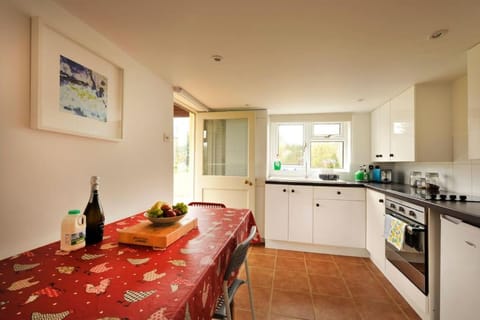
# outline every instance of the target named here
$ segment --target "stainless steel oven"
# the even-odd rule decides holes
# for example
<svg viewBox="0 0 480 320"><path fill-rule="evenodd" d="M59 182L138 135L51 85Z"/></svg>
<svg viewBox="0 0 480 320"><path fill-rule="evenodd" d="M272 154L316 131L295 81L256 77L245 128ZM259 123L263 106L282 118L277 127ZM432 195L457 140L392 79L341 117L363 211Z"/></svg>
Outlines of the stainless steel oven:
<svg viewBox="0 0 480 320"><path fill-rule="evenodd" d="M385 203L386 214L385 233L385 247L386 259L389 261L400 271L417 287L426 295L428 295L428 251L427 236L428 228L427 217L425 208L412 203L391 197L387 197ZM401 222L405 223L404 232L403 245L399 248L391 243L388 238L391 225L391 221L397 219ZM397 225L404 225L397 221Z"/></svg>

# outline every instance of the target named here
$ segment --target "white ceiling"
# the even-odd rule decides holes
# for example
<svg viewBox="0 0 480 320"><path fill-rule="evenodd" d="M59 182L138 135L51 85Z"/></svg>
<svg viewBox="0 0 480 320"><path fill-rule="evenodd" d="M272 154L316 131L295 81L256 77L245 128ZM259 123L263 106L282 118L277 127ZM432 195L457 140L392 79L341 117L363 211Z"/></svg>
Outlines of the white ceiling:
<svg viewBox="0 0 480 320"><path fill-rule="evenodd" d="M254 107L268 109L270 113L303 113L365 111L372 109L415 83L440 80L450 80L466 73L466 50L480 41L480 0L244 0L240 1L214 0L54 0L59 4L103 34L147 67L173 85L180 86L213 109ZM450 29L445 37L435 40L428 40L433 31L444 28ZM225 58L219 64L210 58L216 53Z"/></svg>

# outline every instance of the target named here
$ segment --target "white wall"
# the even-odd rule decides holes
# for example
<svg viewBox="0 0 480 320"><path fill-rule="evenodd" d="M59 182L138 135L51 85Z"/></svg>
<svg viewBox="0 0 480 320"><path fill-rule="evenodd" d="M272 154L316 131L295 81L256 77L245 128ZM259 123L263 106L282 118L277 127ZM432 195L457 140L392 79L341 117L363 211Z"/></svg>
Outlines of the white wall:
<svg viewBox="0 0 480 320"><path fill-rule="evenodd" d="M468 115L467 111L468 107L467 102L467 77L463 76L452 82L452 103L453 145L453 162L425 163L398 163L394 164L394 181L401 183L408 183L409 172L415 170L425 172L431 171L440 173L441 181L441 187L456 192L475 195L480 195L480 160L468 160L468 130L467 123Z"/></svg>
<svg viewBox="0 0 480 320"><path fill-rule="evenodd" d="M171 201L173 191L172 144L161 141L163 133L172 134L173 100L170 85L154 75L96 32L49 1L25 0L8 1L0 0L0 221L0 259L59 239L60 221L69 209L78 208L83 210L89 197L89 177L98 174L101 178L101 195L107 223L142 211L159 199ZM53 26L66 35L124 68L124 125L125 139L121 142L111 142L36 130L29 128L30 70L30 16L40 16L44 22Z"/></svg>

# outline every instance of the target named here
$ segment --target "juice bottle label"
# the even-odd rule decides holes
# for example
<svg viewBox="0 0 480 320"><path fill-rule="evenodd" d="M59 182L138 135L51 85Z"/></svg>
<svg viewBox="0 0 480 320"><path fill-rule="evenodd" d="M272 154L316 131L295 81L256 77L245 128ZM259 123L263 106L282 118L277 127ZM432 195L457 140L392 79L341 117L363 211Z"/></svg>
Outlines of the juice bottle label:
<svg viewBox="0 0 480 320"><path fill-rule="evenodd" d="M85 234L82 232L78 232L80 233L74 233L70 235L70 244L72 245L76 245L85 242Z"/></svg>
<svg viewBox="0 0 480 320"><path fill-rule="evenodd" d="M77 232L79 233L65 234L64 235L64 242L66 246L76 246L80 244L85 243L85 233L83 232Z"/></svg>

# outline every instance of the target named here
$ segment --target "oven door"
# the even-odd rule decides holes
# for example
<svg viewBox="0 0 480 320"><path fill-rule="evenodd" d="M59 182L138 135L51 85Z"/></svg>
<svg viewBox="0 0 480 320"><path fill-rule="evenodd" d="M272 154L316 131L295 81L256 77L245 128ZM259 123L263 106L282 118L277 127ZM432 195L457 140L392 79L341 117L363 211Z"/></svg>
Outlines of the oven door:
<svg viewBox="0 0 480 320"><path fill-rule="evenodd" d="M389 261L400 271L417 287L426 295L428 294L428 270L427 266L428 262L427 255L427 238L425 226L417 223L406 218L387 209L386 214L394 218L401 220L407 224L404 244L400 251L385 238L385 249L386 259Z"/></svg>

